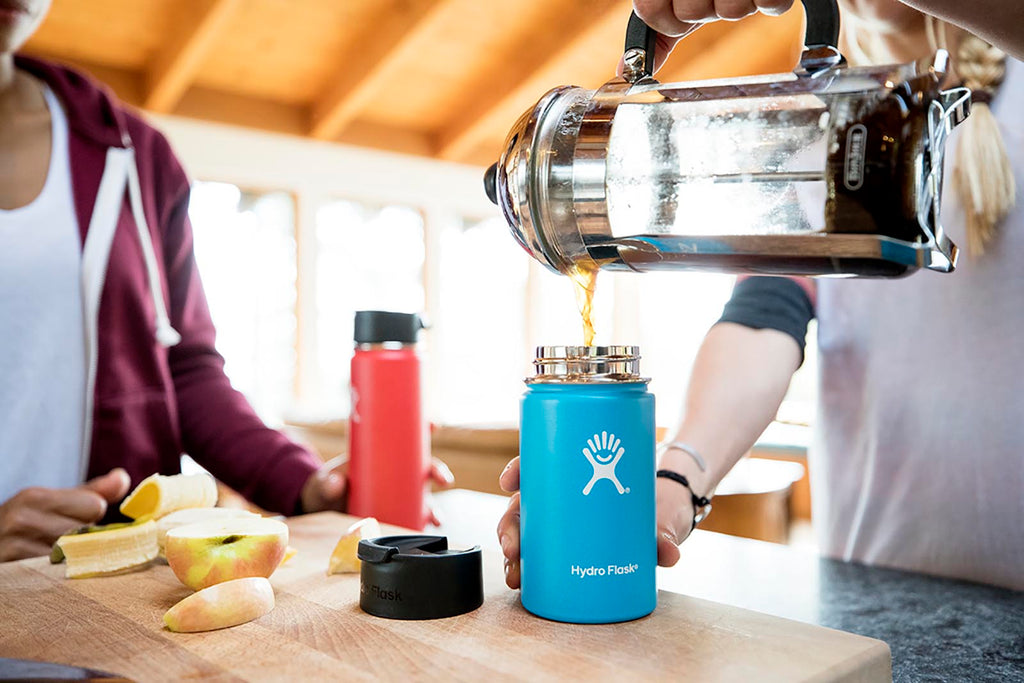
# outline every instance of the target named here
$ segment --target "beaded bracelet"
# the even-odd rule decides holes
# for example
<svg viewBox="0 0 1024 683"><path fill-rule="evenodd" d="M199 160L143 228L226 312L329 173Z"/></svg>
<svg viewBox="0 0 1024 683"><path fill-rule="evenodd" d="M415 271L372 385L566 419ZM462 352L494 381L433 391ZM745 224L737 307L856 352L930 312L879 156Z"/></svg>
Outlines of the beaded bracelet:
<svg viewBox="0 0 1024 683"><path fill-rule="evenodd" d="M705 496L699 496L695 494L687 478L683 475L677 472L664 469L656 471L656 477L666 478L676 482L687 488L691 496L691 501L694 507L694 516L691 528L691 533L694 528L710 514L712 508L710 499Z"/></svg>

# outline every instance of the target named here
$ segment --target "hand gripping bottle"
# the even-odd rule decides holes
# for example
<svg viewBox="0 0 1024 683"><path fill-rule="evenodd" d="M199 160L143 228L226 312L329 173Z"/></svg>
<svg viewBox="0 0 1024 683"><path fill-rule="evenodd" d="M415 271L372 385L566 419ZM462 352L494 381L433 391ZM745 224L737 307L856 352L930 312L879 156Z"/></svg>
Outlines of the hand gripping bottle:
<svg viewBox="0 0 1024 683"><path fill-rule="evenodd" d="M378 311L361 311L356 313L354 338L356 347L351 363L351 411L349 429L349 474L348 513L359 516L372 516L383 522L422 531L428 519L426 492L430 462L429 436L421 405L421 382L420 363L415 344L418 333L423 326L418 315Z"/></svg>
<svg viewBox="0 0 1024 683"><path fill-rule="evenodd" d="M651 613L656 607L655 435L654 396L647 391L647 380L639 376L638 346L583 347L538 347L535 363L536 375L526 380L528 386L521 405L520 452L522 605L533 614L553 620L578 623L609 623L635 619Z"/></svg>

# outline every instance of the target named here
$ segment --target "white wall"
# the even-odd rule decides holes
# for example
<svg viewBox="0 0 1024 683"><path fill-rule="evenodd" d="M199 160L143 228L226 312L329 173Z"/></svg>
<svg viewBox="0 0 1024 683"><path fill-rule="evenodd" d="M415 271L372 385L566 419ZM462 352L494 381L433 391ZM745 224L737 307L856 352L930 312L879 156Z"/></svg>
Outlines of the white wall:
<svg viewBox="0 0 1024 683"><path fill-rule="evenodd" d="M296 236L298 247L298 300L311 308L315 301L316 265L316 210L319 205L336 198L348 198L370 203L393 203L417 207L424 215L428 250L435 249L441 226L463 217L482 218L498 214L495 206L487 199L483 187L483 168L354 147L164 115L148 115L152 123L165 134L191 177L203 180L229 182L251 190L286 190L296 197ZM297 393L302 397L315 382L316 337L312 310L299 312ZM427 318L439 320L438 288L428 286ZM440 369L428 363L427 388L439 386ZM435 260L428 259L426 277L428 283L438 277ZM381 257L386 259L386 245L382 245ZM510 237L509 250L518 248Z"/></svg>
<svg viewBox="0 0 1024 683"><path fill-rule="evenodd" d="M152 122L167 135L189 173L198 178L231 182L245 187L288 190L301 194L353 197L370 202L396 202L423 207L456 210L465 215L492 215L495 209L483 192L483 168L310 140L302 138L168 116L151 115Z"/></svg>

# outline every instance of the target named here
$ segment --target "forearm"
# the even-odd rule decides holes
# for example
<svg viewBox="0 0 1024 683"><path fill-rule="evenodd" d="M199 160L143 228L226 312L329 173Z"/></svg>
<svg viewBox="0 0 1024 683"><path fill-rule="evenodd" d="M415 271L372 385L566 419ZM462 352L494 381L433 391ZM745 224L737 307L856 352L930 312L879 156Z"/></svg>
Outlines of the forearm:
<svg viewBox="0 0 1024 683"><path fill-rule="evenodd" d="M960 27L980 37L1018 59L1024 59L1024 4L1019 0L971 0L967 3L963 0L901 0L907 5Z"/></svg>
<svg viewBox="0 0 1024 683"><path fill-rule="evenodd" d="M888 41L896 59L904 59L901 51L918 52L926 43L922 13L936 17L978 36L1019 59L1024 59L1024 4L1017 0L973 0L966 2L959 0L840 0L842 16L853 22L860 18L870 23L872 30Z"/></svg>
<svg viewBox="0 0 1024 683"><path fill-rule="evenodd" d="M218 478L263 508L289 515L296 511L302 487L320 464L318 458L289 440L282 434L265 426L242 395L231 387L220 366L219 359L206 359L200 356L177 364L175 381L183 443L188 453Z"/></svg>
<svg viewBox="0 0 1024 683"><path fill-rule="evenodd" d="M702 472L692 456L673 448L664 453L659 467L675 470L687 476L694 491L702 495L711 492L731 468L749 449L774 418L788 388L791 377L801 363L801 351L792 336L774 329L754 329L734 323L719 323L709 331L694 364L686 397L683 420L670 439L688 444L697 450L706 462L707 470Z"/></svg>

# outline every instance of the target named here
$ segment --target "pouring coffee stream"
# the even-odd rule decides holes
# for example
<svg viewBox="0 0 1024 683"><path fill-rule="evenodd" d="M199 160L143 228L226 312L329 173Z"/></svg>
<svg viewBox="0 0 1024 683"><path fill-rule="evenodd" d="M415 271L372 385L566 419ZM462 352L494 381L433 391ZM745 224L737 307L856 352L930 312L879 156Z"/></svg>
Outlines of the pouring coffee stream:
<svg viewBox="0 0 1024 683"><path fill-rule="evenodd" d="M500 160L486 172L485 185L489 197L499 206L520 246L549 269L571 277L594 270L689 271L816 276L899 277L923 269L952 272L958 252L939 224L944 145L949 132L969 115L970 93L966 88L941 89L949 58L942 50L928 63L849 68L838 49L839 15L836 0L803 0L808 19L804 52L794 73L663 85L651 77L653 32L633 14L627 32L624 75L593 91L564 85L549 92L512 127Z"/></svg>

